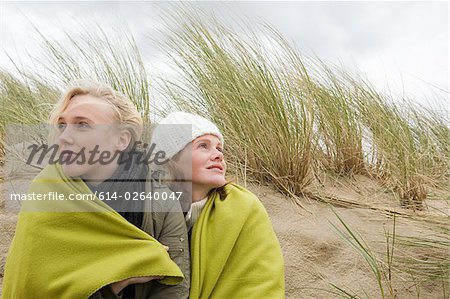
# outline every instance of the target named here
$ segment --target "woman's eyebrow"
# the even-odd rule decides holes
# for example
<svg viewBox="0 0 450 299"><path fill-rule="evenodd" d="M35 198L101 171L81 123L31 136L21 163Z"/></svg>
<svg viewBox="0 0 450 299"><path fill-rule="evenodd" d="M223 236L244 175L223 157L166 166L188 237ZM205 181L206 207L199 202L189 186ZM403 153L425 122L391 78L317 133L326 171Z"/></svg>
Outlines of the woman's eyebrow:
<svg viewBox="0 0 450 299"><path fill-rule="evenodd" d="M92 122L92 120L86 117L82 116L77 116L73 117L73 119L74 122L78 121L83 120L90 122ZM59 122L66 119L63 118L65 117L61 115L57 120Z"/></svg>
<svg viewBox="0 0 450 299"><path fill-rule="evenodd" d="M210 144L214 142L206 138L202 138L193 143L196 144L200 142L208 142L206 143ZM216 146L223 147L222 143L219 140L217 144L216 145Z"/></svg>
<svg viewBox="0 0 450 299"><path fill-rule="evenodd" d="M89 117L79 116L78 116L74 117L74 119L75 121L84 120L91 122L92 122L91 119L87 118Z"/></svg>
<svg viewBox="0 0 450 299"><path fill-rule="evenodd" d="M211 141L210 140L205 138L200 138L202 139L198 139L195 143L204 142L211 143Z"/></svg>

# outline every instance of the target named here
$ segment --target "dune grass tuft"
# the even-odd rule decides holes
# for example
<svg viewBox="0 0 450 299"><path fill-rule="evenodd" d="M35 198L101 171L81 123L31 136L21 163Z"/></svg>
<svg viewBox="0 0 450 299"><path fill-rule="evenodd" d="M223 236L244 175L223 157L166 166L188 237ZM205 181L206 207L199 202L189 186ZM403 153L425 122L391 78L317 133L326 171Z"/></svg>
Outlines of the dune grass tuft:
<svg viewBox="0 0 450 299"><path fill-rule="evenodd" d="M367 81L340 68L331 66L319 59L302 56L275 30L266 25L259 30L245 27L241 34L224 26L216 19L197 13L188 12L178 17L164 46L179 71L178 79L165 80L166 93L175 109L192 111L213 119L221 127L227 139L227 153L239 168L244 164L247 172L261 182L271 184L281 191L294 197L307 194L307 185L321 172L330 172L345 176L361 174L377 178L397 194L402 206L416 210L423 210L429 187L442 187L448 179L449 164L448 123L439 113L425 110L412 104L407 99L396 99L379 92Z"/></svg>

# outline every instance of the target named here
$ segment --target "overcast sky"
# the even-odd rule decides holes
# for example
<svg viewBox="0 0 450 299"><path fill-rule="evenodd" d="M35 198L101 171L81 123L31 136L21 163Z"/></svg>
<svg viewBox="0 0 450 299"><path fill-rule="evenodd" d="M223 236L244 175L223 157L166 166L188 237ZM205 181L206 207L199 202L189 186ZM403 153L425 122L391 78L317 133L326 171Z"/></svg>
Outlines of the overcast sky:
<svg viewBox="0 0 450 299"><path fill-rule="evenodd" d="M236 24L238 19L244 19L247 23L256 24L266 21L281 32L289 40L296 44L300 51L307 54L313 53L326 61L342 64L349 69L359 69L381 90L389 89L399 94L405 93L419 102L429 105L426 101L438 101L440 106L450 106L448 93L449 83L449 66L448 51L449 31L448 27L449 5L446 1L441 2L260 2L202 2L190 3L195 8L200 8L215 15L231 26ZM157 9L164 10L177 4L172 3L136 2L0 2L0 66L10 69L11 65L5 53L21 57L26 64L26 51L34 55L38 48L38 38L31 28L33 23L44 35L60 40L64 40L64 31L76 33L80 22L96 23L107 28L122 27L125 21L135 36L150 73L165 73L165 64L149 36L156 36L156 31L163 28Z"/></svg>

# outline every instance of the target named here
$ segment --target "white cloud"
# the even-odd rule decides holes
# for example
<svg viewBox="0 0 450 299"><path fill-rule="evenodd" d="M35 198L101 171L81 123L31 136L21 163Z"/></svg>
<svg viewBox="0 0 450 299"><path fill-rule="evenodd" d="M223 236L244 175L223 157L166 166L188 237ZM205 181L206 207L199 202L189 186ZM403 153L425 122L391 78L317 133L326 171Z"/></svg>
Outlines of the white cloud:
<svg viewBox="0 0 450 299"><path fill-rule="evenodd" d="M282 32L287 39L294 41L301 50L308 54L313 52L324 60L336 63L341 62L350 69L355 66L364 71L372 82L381 89L385 89L388 84L399 93L405 92L415 98L433 97L433 93L437 93L443 98L448 98L448 93L441 92L423 80L448 91L448 3L444 2L234 2L195 2L188 4L196 9L200 8L215 15L231 26L238 28L238 23L243 20L250 25L266 21ZM149 36L157 40L164 38L157 31L165 29L158 12L187 4L128 2L65 2L61 3L41 2L0 2L0 33L1 37L0 66L11 68L4 51L19 57L26 63L26 51L35 54L38 48L35 34L33 33L31 23L37 26L45 35L59 40L63 40L64 30L74 33L78 32L80 23L90 25L97 24L113 32L121 29L125 21L136 38L137 43L145 60L151 71L160 74L168 70L167 63L163 61L155 43Z"/></svg>

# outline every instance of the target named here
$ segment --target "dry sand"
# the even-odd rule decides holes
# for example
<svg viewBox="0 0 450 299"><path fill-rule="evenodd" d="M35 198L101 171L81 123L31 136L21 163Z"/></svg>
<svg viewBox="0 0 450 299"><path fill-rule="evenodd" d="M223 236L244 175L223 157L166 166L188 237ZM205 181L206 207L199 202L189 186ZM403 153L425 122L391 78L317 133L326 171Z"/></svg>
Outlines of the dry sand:
<svg viewBox="0 0 450 299"><path fill-rule="evenodd" d="M252 191L259 195L271 218L274 229L280 241L285 259L286 275L286 298L340 298L324 290L331 290L330 286L333 284L363 298L382 298L374 276L365 260L347 243L339 238L331 223L337 224L338 220L329 205L315 202L304 205L311 213L301 209L297 209L283 196L265 187L259 187L251 186ZM392 218L377 211L364 208L344 208L334 207L335 212L350 226L358 231L373 251L382 252L386 251L386 241L384 231L392 231ZM415 221L397 218L396 229L397 233L417 236L426 235L431 233ZM396 283L394 278L394 284L398 298L418 298L413 283ZM420 298L442 298L442 285L427 284L421 289Z"/></svg>
<svg viewBox="0 0 450 299"><path fill-rule="evenodd" d="M248 188L258 195L268 212L273 224L274 229L280 241L285 261L286 298L340 298L325 290L332 290L331 283L364 298L381 298L374 275L368 265L360 255L336 234L329 222L337 223L337 219L329 205L321 203L304 200L304 205L309 211L294 206L289 199L277 192L265 186L249 185ZM392 229L392 218L378 211L365 208L352 208L334 207L335 211L354 229L360 233L373 250L382 252L386 250L384 231ZM364 200L368 203L390 205L395 208L396 203L375 183L366 178L361 177L356 180L354 186L333 182L323 189L323 193L348 200ZM4 200L0 203L0 245L0 290L3 276L4 264L8 248L13 236L17 218L18 205ZM397 232L417 236L429 234L427 230L421 226L419 222L404 218L397 218ZM394 285L397 298L417 298L417 292L412 283L401 282L399 278L394 277ZM420 298L443 298L442 285L430 283L422 286L420 290ZM2 188L7 189L12 187L7 180L0 183ZM444 208L449 208L448 201L438 203ZM25 181L21 185L23 190L27 190Z"/></svg>

